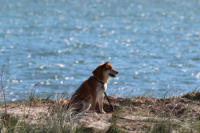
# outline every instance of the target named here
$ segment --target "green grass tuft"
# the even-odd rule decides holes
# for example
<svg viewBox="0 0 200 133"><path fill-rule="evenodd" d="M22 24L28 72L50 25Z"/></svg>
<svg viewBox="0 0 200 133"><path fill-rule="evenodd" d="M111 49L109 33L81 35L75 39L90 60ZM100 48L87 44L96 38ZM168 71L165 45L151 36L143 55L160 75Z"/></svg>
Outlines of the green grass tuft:
<svg viewBox="0 0 200 133"><path fill-rule="evenodd" d="M189 100L196 101L200 101L200 92L196 91L192 91L194 92L188 93L182 96L184 98L191 99Z"/></svg>
<svg viewBox="0 0 200 133"><path fill-rule="evenodd" d="M168 120L164 120L156 122L151 128L148 132L149 133L149 132L152 133L171 133L176 130L179 129L180 129L180 125L177 124L167 119Z"/></svg>
<svg viewBox="0 0 200 133"><path fill-rule="evenodd" d="M5 131L11 133L15 131L15 127L17 126L19 119L16 117L10 115L6 113L5 113L1 115L1 118L0 131L5 130L7 130Z"/></svg>
<svg viewBox="0 0 200 133"><path fill-rule="evenodd" d="M119 126L115 125L111 125L107 132L105 133L124 133L124 132Z"/></svg>
<svg viewBox="0 0 200 133"><path fill-rule="evenodd" d="M195 120L197 121L193 121L192 124L192 128L196 130L198 132L200 132L200 120Z"/></svg>
<svg viewBox="0 0 200 133"><path fill-rule="evenodd" d="M172 124L171 126L170 122L166 121L162 121L160 122L159 122L153 125L153 126L150 132L153 133L172 133Z"/></svg>
<svg viewBox="0 0 200 133"><path fill-rule="evenodd" d="M122 129L122 128L117 125L117 120L119 119L119 115L121 111L121 107L120 109L119 107L115 109L112 115L111 121L111 125L107 132L105 133L125 133Z"/></svg>

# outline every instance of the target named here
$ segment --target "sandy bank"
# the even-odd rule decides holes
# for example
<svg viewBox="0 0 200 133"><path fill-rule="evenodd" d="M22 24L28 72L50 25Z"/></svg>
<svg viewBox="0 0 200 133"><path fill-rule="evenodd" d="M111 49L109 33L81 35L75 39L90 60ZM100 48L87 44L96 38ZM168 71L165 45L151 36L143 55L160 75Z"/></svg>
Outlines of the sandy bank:
<svg viewBox="0 0 200 133"><path fill-rule="evenodd" d="M158 126L163 123L168 125L163 126L171 126L165 128L172 128L171 131L176 132L191 131L195 133L200 132L200 92L195 92L193 93L189 93L180 97L176 97L163 99L148 97L123 98L109 97L113 106L114 106L114 111L111 111L110 107L106 100L104 104L104 110L108 113L104 114L87 112L89 113L80 113L76 115L70 115L70 120L65 124L72 124L75 126L80 126L88 128L90 132L107 132L111 130L111 128L116 127L120 129L120 131L127 132L151 132ZM53 117L57 110L64 112L64 114L70 113L65 111L65 105L59 102L48 100L49 101L39 100L36 102L30 101L22 102L8 103L7 108L7 113L17 117L22 121L22 120L30 124L42 124L47 123L49 118L53 118ZM0 112L3 114L5 108L1 102ZM65 99L66 104L68 99ZM59 110L60 106L63 109Z"/></svg>

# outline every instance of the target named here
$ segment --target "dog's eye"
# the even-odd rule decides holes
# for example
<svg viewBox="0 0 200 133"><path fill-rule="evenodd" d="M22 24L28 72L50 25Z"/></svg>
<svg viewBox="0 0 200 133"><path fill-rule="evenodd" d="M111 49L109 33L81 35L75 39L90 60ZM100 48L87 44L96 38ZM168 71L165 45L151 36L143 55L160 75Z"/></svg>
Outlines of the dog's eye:
<svg viewBox="0 0 200 133"><path fill-rule="evenodd" d="M106 70L110 70L110 68L105 67L104 69Z"/></svg>

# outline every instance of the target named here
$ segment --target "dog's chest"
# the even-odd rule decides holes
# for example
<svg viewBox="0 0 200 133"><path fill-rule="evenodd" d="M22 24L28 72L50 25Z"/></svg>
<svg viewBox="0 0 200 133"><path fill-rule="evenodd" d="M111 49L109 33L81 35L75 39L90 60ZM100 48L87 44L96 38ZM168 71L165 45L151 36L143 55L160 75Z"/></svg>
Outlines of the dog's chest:
<svg viewBox="0 0 200 133"><path fill-rule="evenodd" d="M96 89L97 93L104 93L105 90L106 92L107 86L106 82L104 85L103 85L99 83L100 84L98 84Z"/></svg>

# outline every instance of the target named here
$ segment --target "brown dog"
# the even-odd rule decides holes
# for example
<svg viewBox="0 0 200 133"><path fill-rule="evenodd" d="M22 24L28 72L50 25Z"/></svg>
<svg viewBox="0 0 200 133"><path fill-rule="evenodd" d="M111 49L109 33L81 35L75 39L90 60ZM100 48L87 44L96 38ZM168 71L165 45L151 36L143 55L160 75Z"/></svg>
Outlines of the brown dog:
<svg viewBox="0 0 200 133"><path fill-rule="evenodd" d="M70 101L68 105L68 107L72 108L79 111L87 111L91 109L91 110L95 110L97 102L98 104L99 110L101 113L105 113L104 109L103 108L104 92L107 88L107 82L110 76L113 77L114 77L119 73L115 70L114 70L109 62L105 62L107 63L100 64L95 70L92 71L93 75L91 76L81 84L81 85L72 96Z"/></svg>

